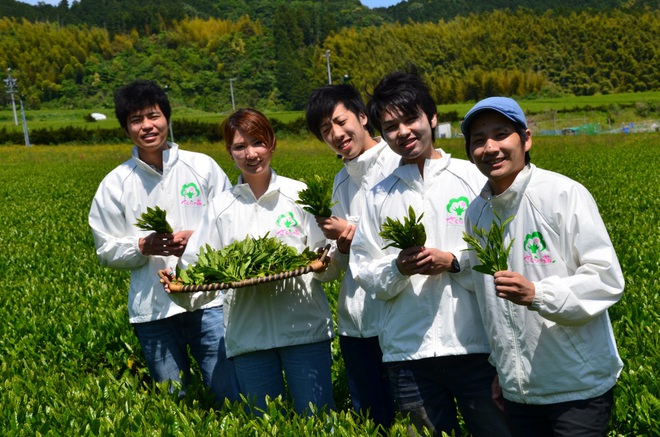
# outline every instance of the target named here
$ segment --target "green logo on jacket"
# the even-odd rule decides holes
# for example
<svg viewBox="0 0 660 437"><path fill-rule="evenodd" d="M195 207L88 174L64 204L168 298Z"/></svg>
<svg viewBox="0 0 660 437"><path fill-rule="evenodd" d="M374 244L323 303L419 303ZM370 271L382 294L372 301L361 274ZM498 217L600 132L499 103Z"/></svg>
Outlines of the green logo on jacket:
<svg viewBox="0 0 660 437"><path fill-rule="evenodd" d="M194 182L191 182L183 185L182 186L180 193L183 198L181 204L189 206L192 205L199 206L203 206L202 199L200 199L201 191Z"/></svg>

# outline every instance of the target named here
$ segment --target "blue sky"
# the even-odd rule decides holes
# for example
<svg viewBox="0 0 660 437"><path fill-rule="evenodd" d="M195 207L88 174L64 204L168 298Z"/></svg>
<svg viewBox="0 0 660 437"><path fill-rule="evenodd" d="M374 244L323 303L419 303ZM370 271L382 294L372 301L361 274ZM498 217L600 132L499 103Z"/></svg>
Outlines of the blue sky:
<svg viewBox="0 0 660 437"><path fill-rule="evenodd" d="M393 5L399 3L404 0L361 0L362 4L371 8L378 7L385 7Z"/></svg>
<svg viewBox="0 0 660 437"><path fill-rule="evenodd" d="M371 8L378 7L385 7L394 5L404 0L361 0L362 4ZM41 1L48 4L55 5L59 4L59 0L18 0L20 1L34 5ZM72 0L69 0L69 3L72 3Z"/></svg>

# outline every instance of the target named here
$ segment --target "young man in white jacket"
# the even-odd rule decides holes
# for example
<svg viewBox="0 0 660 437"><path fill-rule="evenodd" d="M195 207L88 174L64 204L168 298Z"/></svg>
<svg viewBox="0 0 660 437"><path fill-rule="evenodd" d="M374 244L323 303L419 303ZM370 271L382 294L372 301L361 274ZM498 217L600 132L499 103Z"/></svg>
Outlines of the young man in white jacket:
<svg viewBox="0 0 660 437"><path fill-rule="evenodd" d="M513 216L504 231L504 246L513 243L508 259L508 269L488 275L473 271L477 297L492 349L491 361L496 365L499 380L494 385L494 396L498 397L515 436L606 436L613 400L613 387L622 368L607 311L623 294L624 280L616 254L592 196L582 185L562 175L540 169L530 163L529 151L532 145L532 137L522 110L514 99L493 97L478 102L467 114L461 126L470 159L489 180L479 197L472 202L467 213L466 230L474 236L473 226L489 230L497 213L502 221ZM481 264L474 251L468 251L471 265Z"/></svg>
<svg viewBox="0 0 660 437"><path fill-rule="evenodd" d="M187 348L199 364L203 379L215 396L216 402L221 403L227 398L233 401L238 399L238 386L232 364L225 358L222 295L216 293L197 293L170 298L159 281L158 270L174 268L190 237L201 221L211 199L231 186L226 175L212 158L202 154L180 150L177 144L167 142L171 109L166 92L152 81L139 80L117 90L115 94L115 112L121 126L134 143L131 159L118 166L103 179L92 202L89 219L100 263L104 266L131 272L128 306L129 319L139 340L152 378L156 381L180 381L181 371L187 379L191 371ZM143 213L157 206L165 210L174 233L156 233L141 230L135 224Z"/></svg>
<svg viewBox="0 0 660 437"><path fill-rule="evenodd" d="M340 288L337 305L337 314L339 341L346 372L351 400L354 410L366 415L387 430L394 420L395 408L388 377L382 362L382 351L378 342L379 325L384 302L371 299L355 281L348 265L349 251L356 224L362 214L365 196L369 189L388 175L399 165L401 158L388 147L384 140L373 137L374 131L367 118L365 105L358 91L349 84L324 86L314 91L309 99L306 110L306 119L309 129L320 141L324 141L344 162L344 167L335 175L332 198L335 203L332 218L316 217L317 222L328 239L336 241L337 247L329 270L345 271Z"/></svg>
<svg viewBox="0 0 660 437"><path fill-rule="evenodd" d="M462 240L464 211L485 181L469 162L455 159L440 149L434 149L434 129L437 121L435 104L425 84L414 74L399 72L387 76L377 85L367 106L369 118L382 133L390 148L402 158L402 165L368 192L363 212L350 249L350 267L357 282L371 296L385 302L379 337L397 405L420 433L424 428L439 436L443 432L460 434L456 408L457 403L468 429L476 436L507 436L508 432L503 416L492 401L490 387L496 371L488 362L489 346L474 294L459 285L451 276L460 272L457 259L466 245ZM425 245L402 249L384 248L387 244L380 235L381 227L388 217L403 222L410 206L422 220L427 236Z"/></svg>

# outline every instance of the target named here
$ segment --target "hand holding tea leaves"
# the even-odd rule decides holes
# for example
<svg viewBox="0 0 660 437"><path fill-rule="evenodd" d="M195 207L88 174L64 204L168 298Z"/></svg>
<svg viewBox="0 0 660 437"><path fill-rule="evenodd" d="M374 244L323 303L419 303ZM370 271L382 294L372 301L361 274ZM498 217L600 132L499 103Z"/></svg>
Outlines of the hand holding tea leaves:
<svg viewBox="0 0 660 437"><path fill-rule="evenodd" d="M299 199L295 201L298 204L303 205L303 209L315 216L326 217L330 217L332 214L331 208L336 202L332 203L332 185L330 181L326 180L319 176L317 174L307 182L307 188L300 191L299 194Z"/></svg>
<svg viewBox="0 0 660 437"><path fill-rule="evenodd" d="M426 234L424 226L422 222L423 213L417 218L412 206L409 206L408 212L408 216L404 217L404 222L387 217L381 228L380 236L385 240L392 241L382 249L393 247L404 249L417 246L423 246L426 241Z"/></svg>
<svg viewBox="0 0 660 437"><path fill-rule="evenodd" d="M504 244L504 233L506 225L512 220L514 216L507 218L503 223L500 217L495 211L495 217L488 233L482 228L480 229L473 225L473 231L476 237L463 232L463 239L470 246L467 250L472 250L476 251L478 259L483 264L471 267L473 270L485 274L493 275L499 271L508 270L507 259L513 244L514 238L505 249Z"/></svg>
<svg viewBox="0 0 660 437"><path fill-rule="evenodd" d="M158 233L170 234L174 231L167 221L166 216L166 211L161 209L157 206L153 207L155 208L147 207L147 211L142 214L135 225L141 229Z"/></svg>
<svg viewBox="0 0 660 437"><path fill-rule="evenodd" d="M143 213L135 224L140 229L154 232L146 237L140 238L139 243L140 252L145 255L172 256L181 256L193 231L191 230L182 230L174 234L173 229L166 220L166 212L157 206L153 208L147 207L147 211Z"/></svg>

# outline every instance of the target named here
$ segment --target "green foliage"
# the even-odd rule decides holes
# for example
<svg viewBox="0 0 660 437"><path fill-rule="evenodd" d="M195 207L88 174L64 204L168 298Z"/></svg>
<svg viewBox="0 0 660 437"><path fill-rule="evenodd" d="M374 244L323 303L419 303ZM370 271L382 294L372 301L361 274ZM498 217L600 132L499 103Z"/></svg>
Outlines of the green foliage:
<svg viewBox="0 0 660 437"><path fill-rule="evenodd" d="M337 339L333 343L333 385L337 411L308 418L294 415L288 405L274 401L263 418L256 418L238 404L215 409L197 368L193 368L193 379L183 400L168 393L167 387L151 382L139 346L127 318L128 273L99 267L87 221L90 201L103 176L130 156L130 146L124 145L39 147L3 146L0 222L0 242L6 254L0 258L3 279L0 283L0 397L0 427L4 436L51 435L221 435L229 437L251 435L311 435L376 436L373 422L352 413ZM657 254L660 243L660 198L655 187L660 186L658 133L648 134L537 138L531 151L534 164L566 175L584 184L593 194L610 234L624 272L627 287L622 300L609 310L620 354L625 365L615 389L615 401L609 436L660 436L660 380L657 376L657 364L660 360L660 261ZM325 145L308 137L278 138L278 153L273 163L281 175L301 179L317 174L330 179L342 166ZM238 175L222 145L197 142L181 147L212 155L235 181ZM443 140L442 149L456 157L466 157L462 139ZM389 436L406 437L408 421L399 415ZM324 284L331 306L336 300L339 283Z"/></svg>
<svg viewBox="0 0 660 437"><path fill-rule="evenodd" d="M186 270L177 268L177 278L181 279L183 285L198 285L216 283L230 283L252 278L264 277L269 275L288 271L307 266L312 261L318 258L318 254L307 247L300 255L295 248L287 245L281 240L275 237L269 237L267 233L264 237L256 238L248 235L245 239L235 241L221 249L213 249L207 244L199 249L197 262L188 266Z"/></svg>
<svg viewBox="0 0 660 437"><path fill-rule="evenodd" d="M497 212L495 212L495 218L488 231L473 225L473 232L475 236L463 232L463 239L470 246L467 250L472 250L476 251L478 259L483 264L471 267L474 270L484 274L493 275L498 271L508 270L508 266L507 262L509 253L515 239L512 239L507 247L504 246L504 237L506 226L515 216L508 217L503 223Z"/></svg>
<svg viewBox="0 0 660 437"><path fill-rule="evenodd" d="M140 229L157 233L163 233L168 234L173 233L173 229L167 221L166 215L166 211L161 209L158 205L153 208L148 207L146 212L142 213L135 225Z"/></svg>
<svg viewBox="0 0 660 437"><path fill-rule="evenodd" d="M406 2L397 5L396 20L381 11L371 11L356 0L290 2L283 0L213 4L205 0L196 0L197 6L170 0L156 4L121 0L102 2L83 0L63 9L48 5L30 7L44 15L26 17L32 21L0 17L0 42L4 55L0 60L0 71L11 68L27 108L34 109L44 105L59 108L112 107L113 90L138 77L148 77L167 87L173 103L216 112L226 112L232 109L229 82L232 78L236 104L267 110L303 108L312 89L327 83L326 50L330 50L330 71L335 83L344 76L366 96L385 74L410 64L417 65L438 104L471 101L495 94L541 98L566 94L582 96L660 90L660 79L656 73L660 67L656 41L660 39L660 12L656 5L642 8L646 1L629 2L618 8L607 7L566 6L554 11L541 1L526 2L533 10L482 2L480 7L460 1L437 8L438 0ZM451 15L439 20L427 20L436 13ZM424 19L408 21L405 16L416 17L420 10ZM449 12L457 8L465 13Z"/></svg>
<svg viewBox="0 0 660 437"><path fill-rule="evenodd" d="M332 183L330 179L325 179L318 175L314 176L305 180L307 187L299 192L299 198L296 203L303 206L304 210L315 216L328 217L332 216L332 206L337 203L332 201Z"/></svg>
<svg viewBox="0 0 660 437"><path fill-rule="evenodd" d="M395 247L401 249L424 245L426 241L426 232L422 221L423 213L417 218L412 206L409 206L408 215L404 217L403 223L398 219L393 219L387 216L385 221L382 225L381 230L379 234L383 239L392 242L382 248Z"/></svg>

